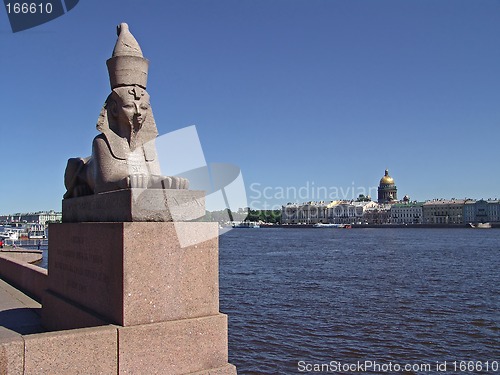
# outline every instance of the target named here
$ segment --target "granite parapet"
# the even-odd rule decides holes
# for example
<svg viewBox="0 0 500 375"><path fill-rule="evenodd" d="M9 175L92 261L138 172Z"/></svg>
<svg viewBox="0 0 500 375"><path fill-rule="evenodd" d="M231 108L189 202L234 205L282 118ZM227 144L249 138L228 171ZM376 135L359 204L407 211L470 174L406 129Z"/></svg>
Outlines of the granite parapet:
<svg viewBox="0 0 500 375"><path fill-rule="evenodd" d="M118 372L118 360L117 347L118 337L116 327L112 326L99 327L44 333L23 336L25 349L24 368L24 375L34 374L38 375L47 374L113 374Z"/></svg>
<svg viewBox="0 0 500 375"><path fill-rule="evenodd" d="M4 327L0 326L0 374L23 374L24 368L24 341L22 335Z"/></svg>

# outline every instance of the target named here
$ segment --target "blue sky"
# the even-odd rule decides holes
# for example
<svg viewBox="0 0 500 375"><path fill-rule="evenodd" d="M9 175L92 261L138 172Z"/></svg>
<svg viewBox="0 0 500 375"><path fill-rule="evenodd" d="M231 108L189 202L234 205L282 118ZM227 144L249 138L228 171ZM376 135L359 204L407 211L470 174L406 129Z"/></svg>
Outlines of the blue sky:
<svg viewBox="0 0 500 375"><path fill-rule="evenodd" d="M66 159L90 154L98 113L110 90L105 62L110 56L116 40L115 25L126 21L150 63L148 90L160 135L195 123L208 161L230 163L240 166L251 200L257 206L305 199L292 192L306 186L324 187L330 192L374 188L387 167L397 183L399 195L409 194L412 199L453 198L500 198L500 143L500 2L491 0L245 0L103 1L83 0L63 17L32 29L12 34L5 9L0 10L1 76L3 87L0 97L4 114L1 128L2 182L0 186L0 213L53 209L60 210ZM290 196L282 197L281 191L288 190Z"/></svg>

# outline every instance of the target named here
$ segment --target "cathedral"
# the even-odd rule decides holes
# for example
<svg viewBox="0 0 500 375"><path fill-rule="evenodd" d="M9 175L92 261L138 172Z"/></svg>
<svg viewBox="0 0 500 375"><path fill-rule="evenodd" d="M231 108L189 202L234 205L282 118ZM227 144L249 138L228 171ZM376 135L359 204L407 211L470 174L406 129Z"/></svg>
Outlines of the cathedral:
<svg viewBox="0 0 500 375"><path fill-rule="evenodd" d="M397 188L392 177L390 177L387 168L385 171L385 175L381 178L380 183L378 189L378 203L389 203L397 201Z"/></svg>

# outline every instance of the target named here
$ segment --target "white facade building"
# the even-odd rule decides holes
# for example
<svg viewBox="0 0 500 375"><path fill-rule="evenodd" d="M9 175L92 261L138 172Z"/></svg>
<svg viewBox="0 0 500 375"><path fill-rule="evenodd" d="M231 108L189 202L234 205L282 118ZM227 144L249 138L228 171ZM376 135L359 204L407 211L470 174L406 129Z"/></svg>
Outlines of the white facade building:
<svg viewBox="0 0 500 375"><path fill-rule="evenodd" d="M333 201L327 206L327 211L328 223L339 224L354 224L362 221L363 216L365 211L371 207L377 206L377 203L368 201L359 202L357 201Z"/></svg>
<svg viewBox="0 0 500 375"><path fill-rule="evenodd" d="M290 203L286 205L282 206L282 224L304 224L327 223L326 213L327 207L324 202L311 202L313 201L300 204L294 204Z"/></svg>
<svg viewBox="0 0 500 375"><path fill-rule="evenodd" d="M423 221L423 202L407 202L403 203L397 203L392 205L390 211L390 217L391 223L398 224L421 224Z"/></svg>
<svg viewBox="0 0 500 375"><path fill-rule="evenodd" d="M471 200L467 200L464 205L463 215L464 217L464 223L491 223L500 222L500 200L490 200L481 200L477 201Z"/></svg>
<svg viewBox="0 0 500 375"><path fill-rule="evenodd" d="M378 206L376 202L338 201L334 201L328 203L322 202L309 202L301 204L289 204L282 206L282 224L312 224L321 223L344 224L352 224L361 222L365 211L370 208Z"/></svg>
<svg viewBox="0 0 500 375"><path fill-rule="evenodd" d="M51 210L52 211L42 211L31 213L19 213L8 215L4 215L0 216L0 222L9 223L34 223L41 224L45 226L49 222L62 222L62 213Z"/></svg>
<svg viewBox="0 0 500 375"><path fill-rule="evenodd" d="M369 207L364 211L363 218L362 222L366 224L390 224L390 214L391 204L376 204L373 206Z"/></svg>
<svg viewBox="0 0 500 375"><path fill-rule="evenodd" d="M423 206L423 224L464 224L464 212L465 200L461 199L454 199L450 200L441 199L424 202Z"/></svg>

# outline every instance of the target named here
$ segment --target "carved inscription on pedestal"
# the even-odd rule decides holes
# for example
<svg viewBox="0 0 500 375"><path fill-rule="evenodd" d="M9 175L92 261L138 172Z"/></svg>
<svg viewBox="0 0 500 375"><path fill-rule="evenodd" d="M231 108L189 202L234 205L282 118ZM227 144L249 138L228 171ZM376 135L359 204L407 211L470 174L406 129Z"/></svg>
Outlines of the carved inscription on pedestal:
<svg viewBox="0 0 500 375"><path fill-rule="evenodd" d="M120 299L122 294L123 275L119 271L123 256L122 251L121 231L122 223L112 223L91 229L88 223L52 225L50 239L49 267L50 271L49 289L59 295L75 303L86 307L105 317L109 318L113 321L112 317L120 315L122 310Z"/></svg>

